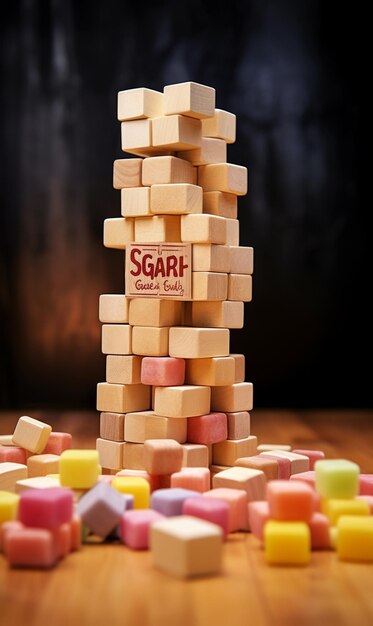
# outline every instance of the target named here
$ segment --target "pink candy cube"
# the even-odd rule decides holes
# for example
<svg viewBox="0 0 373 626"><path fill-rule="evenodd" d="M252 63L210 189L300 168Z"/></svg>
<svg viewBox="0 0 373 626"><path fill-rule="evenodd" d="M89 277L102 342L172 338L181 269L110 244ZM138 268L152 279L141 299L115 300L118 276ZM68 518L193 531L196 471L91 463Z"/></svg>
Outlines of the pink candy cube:
<svg viewBox="0 0 373 626"><path fill-rule="evenodd" d="M81 549L82 539L82 520L78 514L74 514L72 519L70 523L70 535L71 551L75 551Z"/></svg>
<svg viewBox="0 0 373 626"><path fill-rule="evenodd" d="M277 461L278 465L278 478L284 480L289 480L291 473L291 464L290 460L284 457L279 457L272 455L268 452L264 452L260 455L270 458L269 459Z"/></svg>
<svg viewBox="0 0 373 626"><path fill-rule="evenodd" d="M7 521L0 524L0 552L3 551L4 545L6 538L7 534L11 532L15 532L20 530L24 528L24 525L20 522L16 520L10 520L12 521Z"/></svg>
<svg viewBox="0 0 373 626"><path fill-rule="evenodd" d="M15 532L10 532L6 535L4 545L4 553L11 566L26 567L48 568L53 566L56 561L56 552L55 545L52 534L49 530L38 528L24 528Z"/></svg>
<svg viewBox="0 0 373 626"><path fill-rule="evenodd" d="M24 448L13 446L6 446L0 445L0 463L4 462L8 462L17 463L25 465L27 464L27 458L26 451Z"/></svg>
<svg viewBox="0 0 373 626"><path fill-rule="evenodd" d="M177 487L188 489L202 493L210 489L210 469L201 467L203 468L184 468L179 471L172 474L170 484L172 488Z"/></svg>
<svg viewBox="0 0 373 626"><path fill-rule="evenodd" d="M156 386L176 386L184 384L185 376L185 360L183 359L170 357L143 357L141 365L141 383Z"/></svg>
<svg viewBox="0 0 373 626"><path fill-rule="evenodd" d="M71 550L71 522L66 522L54 529L55 530L50 531L53 539L56 557L58 559L64 558L68 555Z"/></svg>
<svg viewBox="0 0 373 626"><path fill-rule="evenodd" d="M277 480L271 481L267 484L267 499L269 507L270 517L275 520L290 521L302 521L309 522L314 511L314 492L310 486L300 481L290 481Z"/></svg>
<svg viewBox="0 0 373 626"><path fill-rule="evenodd" d="M219 525L222 529L225 536L229 533L229 526L230 506L226 501L215 498L207 498L204 496L187 499L183 502L182 513L184 515L190 515Z"/></svg>
<svg viewBox="0 0 373 626"><path fill-rule="evenodd" d="M359 477L359 494L362 495L373 495L373 474L360 474Z"/></svg>
<svg viewBox="0 0 373 626"><path fill-rule="evenodd" d="M264 526L266 522L270 519L269 506L267 501L257 501L248 503L249 524L251 532L255 535L258 539L263 540L263 536Z"/></svg>
<svg viewBox="0 0 373 626"><path fill-rule="evenodd" d="M311 548L316 550L323 549L328 549L331 547L330 540L330 522L328 518L324 515L319 512L314 512L309 522L309 526L311 534Z"/></svg>
<svg viewBox="0 0 373 626"><path fill-rule="evenodd" d="M49 436L48 441L44 450L43 449L43 454L50 454L61 455L63 451L72 448L72 436L70 433L60 432L52 432Z"/></svg>
<svg viewBox="0 0 373 626"><path fill-rule="evenodd" d="M297 474L293 474L290 478L291 481L301 481L307 484L314 489L316 488L315 486L316 482L315 473L314 469L309 471L303 472Z"/></svg>
<svg viewBox="0 0 373 626"><path fill-rule="evenodd" d="M309 458L309 469L313 471L316 461L321 460L325 458L325 454L323 451L317 450L297 449L295 449L291 452L305 456Z"/></svg>
<svg viewBox="0 0 373 626"><path fill-rule="evenodd" d="M225 501L229 507L229 514L228 531L233 532L241 530L248 530L248 521L247 498L246 492L240 489L228 488L216 488L204 493L202 497L217 499Z"/></svg>
<svg viewBox="0 0 373 626"><path fill-rule="evenodd" d="M120 537L122 542L130 548L139 550L148 549L149 543L150 528L153 522L164 519L164 515L152 509L136 509L138 510L126 511L123 515L120 522Z"/></svg>
<svg viewBox="0 0 373 626"><path fill-rule="evenodd" d="M54 529L66 522L70 522L73 514L73 492L69 489L61 487L41 489L30 489L22 492L20 496L18 517L20 521L26 526L39 528Z"/></svg>
<svg viewBox="0 0 373 626"><path fill-rule="evenodd" d="M204 415L188 418L187 427L187 442L208 445L227 440L228 435L227 420L227 415L224 413L215 412Z"/></svg>

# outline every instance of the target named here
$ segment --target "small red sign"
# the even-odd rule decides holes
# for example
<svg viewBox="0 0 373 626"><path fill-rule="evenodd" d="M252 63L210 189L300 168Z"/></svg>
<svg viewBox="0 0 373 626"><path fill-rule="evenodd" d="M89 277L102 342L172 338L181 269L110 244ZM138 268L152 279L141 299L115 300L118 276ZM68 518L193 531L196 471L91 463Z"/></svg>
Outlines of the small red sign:
<svg viewBox="0 0 373 626"><path fill-rule="evenodd" d="M126 287L125 292L127 297L150 297L166 299L191 300L191 273L192 269L191 250L191 244L169 243L165 244L131 243L126 246L126 254L125 277Z"/></svg>

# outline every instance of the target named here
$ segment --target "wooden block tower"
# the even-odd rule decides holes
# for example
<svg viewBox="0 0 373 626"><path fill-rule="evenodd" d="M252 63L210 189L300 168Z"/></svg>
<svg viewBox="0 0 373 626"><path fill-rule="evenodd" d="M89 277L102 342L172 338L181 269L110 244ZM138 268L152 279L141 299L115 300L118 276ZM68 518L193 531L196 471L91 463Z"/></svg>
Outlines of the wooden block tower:
<svg viewBox="0 0 373 626"><path fill-rule="evenodd" d="M210 467L212 473L233 465L237 458L256 455L257 439L250 434L250 411L252 407L252 384L245 381L245 355L230 353L229 341L230 329L242 329L244 322L244 303L252 299L253 248L239 246L239 222L237 218L237 198L247 193L247 168L227 163L227 144L235 142L236 119L234 114L215 108L215 89L192 82L165 86L163 93L144 88L123 91L118 94L118 118L121 124L122 149L132 157L114 161L114 188L121 191L121 217L104 221L104 246L125 251L125 294L104 294L100 298L99 317L102 324L102 351L106 356L106 382L98 383L97 408L100 413L100 437L97 442L101 465L108 472L115 473L122 469L144 471L148 466L146 440L173 440L182 447L182 467Z"/></svg>

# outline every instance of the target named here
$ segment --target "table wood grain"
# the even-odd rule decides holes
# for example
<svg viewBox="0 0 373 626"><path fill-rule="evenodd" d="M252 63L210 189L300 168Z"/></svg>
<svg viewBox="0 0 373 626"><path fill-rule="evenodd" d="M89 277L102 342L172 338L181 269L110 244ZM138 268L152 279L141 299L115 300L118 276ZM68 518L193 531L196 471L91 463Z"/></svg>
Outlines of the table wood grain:
<svg viewBox="0 0 373 626"><path fill-rule="evenodd" d="M364 626L373 625L373 566L339 562L334 552L314 552L310 566L303 568L266 566L259 542L249 534L238 533L231 536L224 546L223 575L187 581L180 581L153 569L150 552L135 552L117 544L87 545L79 552L72 554L51 571L11 570L0 556L0 625L57 626L61 625L102 626L269 626L348 625ZM328 457L345 457L358 462L364 472L373 472L373 411L268 411L258 410L252 413L252 431L259 436L259 443L290 443L294 446L324 449ZM32 416L49 421L56 430L67 430L73 434L75 447L92 447L98 430L98 416L92 412L78 412L23 411ZM20 413L0 413L0 434L11 432Z"/></svg>

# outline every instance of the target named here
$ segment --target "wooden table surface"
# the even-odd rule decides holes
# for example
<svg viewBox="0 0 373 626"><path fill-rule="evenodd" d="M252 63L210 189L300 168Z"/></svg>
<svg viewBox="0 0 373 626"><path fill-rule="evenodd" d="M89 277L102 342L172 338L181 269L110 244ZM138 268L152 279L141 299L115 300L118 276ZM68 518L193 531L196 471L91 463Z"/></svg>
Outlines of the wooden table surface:
<svg viewBox="0 0 373 626"><path fill-rule="evenodd" d="M231 536L224 546L223 575L182 582L153 569L150 553L132 551L121 545L87 545L79 552L72 554L51 571L11 570L0 556L0 626L56 626L63 625L98 626L134 625L139 626L266 626L345 625L364 626L373 624L373 565L338 562L335 552L314 552L310 566L303 568L266 566L261 546L251 534L238 533ZM252 430L259 438L259 443L290 443L294 446L324 449L328 457L344 457L359 462L362 471L373 473L373 411L264 411L256 410L252 417ZM24 413L49 421L56 430L67 430L74 435L74 447L92 447L99 427L97 414L86 412L71 412L57 413L33 411ZM0 433L11 433L19 413L1 413L0 418Z"/></svg>

